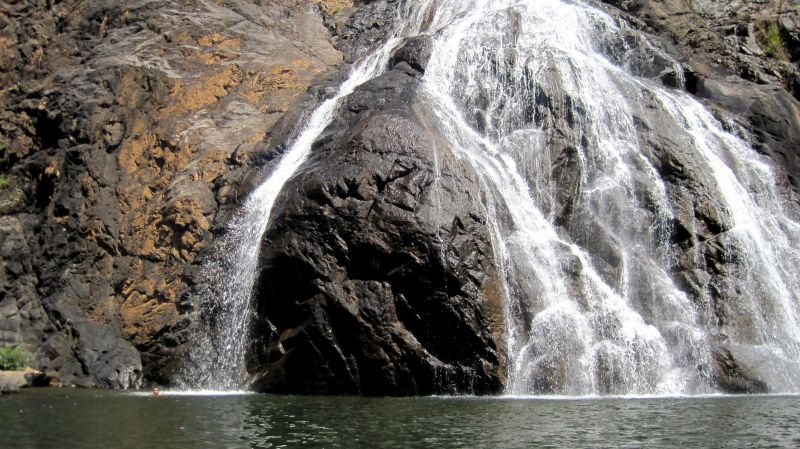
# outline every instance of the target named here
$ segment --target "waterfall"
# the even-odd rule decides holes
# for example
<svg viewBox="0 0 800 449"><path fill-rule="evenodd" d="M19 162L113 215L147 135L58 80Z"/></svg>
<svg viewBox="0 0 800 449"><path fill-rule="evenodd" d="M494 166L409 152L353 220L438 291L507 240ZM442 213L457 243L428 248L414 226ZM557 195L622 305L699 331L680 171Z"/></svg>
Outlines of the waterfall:
<svg viewBox="0 0 800 449"><path fill-rule="evenodd" d="M340 102L358 86L382 73L385 69L392 51L397 45L401 37L418 33L427 7L421 3L415 8L402 7L399 12L408 21L398 23L397 28L387 42L357 63L333 97L324 101L312 114L279 163L257 188L248 196L241 209L228 226L225 234L217 245L217 257L206 262L203 268L203 281L197 302L208 318L201 331L196 332L196 339L177 381L185 387L215 390L233 390L246 388L248 384L245 359L254 284L257 276L259 251L262 237L268 226L271 210L282 188L306 160L316 139L333 119Z"/></svg>
<svg viewBox="0 0 800 449"><path fill-rule="evenodd" d="M383 72L393 49L406 37L424 33L434 37L433 53L423 80L422 96L431 107L450 148L436 148L468 161L480 176L487 195L484 204L507 294L508 394L698 394L716 391L711 373L716 346L721 344L774 391L800 392L800 333L798 317L800 251L796 248L800 227L785 211L770 166L730 124L722 123L694 98L680 90L682 68L646 37L589 0L431 0L404 2L393 37L356 65L336 96L318 107L277 167L249 197L219 245L220 257L204 266L208 280L200 302L216 317L195 347L184 378L193 387L232 389L245 387L244 350L261 236L268 227L271 208L281 189L303 163L316 139L332 119L341 100L359 85ZM674 184L663 180L663 153L675 150L692 163L692 179L718 201L720 229L708 242L693 238L682 248L673 239L687 207ZM690 294L676 279L676 272L688 263L695 273L709 268L702 251L715 244L731 262L717 271L730 298L723 321L708 289ZM671 78L676 88L665 87L661 80ZM697 220L687 232L706 225Z"/></svg>
<svg viewBox="0 0 800 449"><path fill-rule="evenodd" d="M497 202L506 205L492 221L509 294L509 394L691 394L712 392L709 369L713 362L712 341L722 340L775 391L797 391L800 386L797 316L798 288L793 271L800 261L793 241L797 241L799 226L784 214L769 165L743 140L730 132L688 94L665 87L656 79L659 72L681 74L680 66L641 35L589 2L542 0L476 2L440 31L425 78L426 90L452 148L472 163ZM729 306L751 322L709 326L709 312L678 287L670 274L678 256L670 239L675 213L669 192L645 147L646 129L676 134L670 137L688 146L699 164L707 188L720 198L731 229L720 235L726 250L745 261L731 277L737 281L736 303ZM554 168L569 163L571 179L554 179ZM553 143L567 149L568 154L552 155ZM566 195L571 214L561 210Z"/></svg>
<svg viewBox="0 0 800 449"><path fill-rule="evenodd" d="M282 188L309 155L313 142L332 119L340 99L352 92L354 88L375 76L387 64L391 42L375 52L355 67L334 97L327 100L316 109L283 158L261 185L249 196L218 246L220 257L209 261L204 268L205 279L202 295L203 306L214 309L214 322L210 323L207 332L190 355L189 372L183 375L186 384L204 388L226 390L244 388L248 384L244 364L253 287L257 276L259 250L261 238L268 226L271 209Z"/></svg>

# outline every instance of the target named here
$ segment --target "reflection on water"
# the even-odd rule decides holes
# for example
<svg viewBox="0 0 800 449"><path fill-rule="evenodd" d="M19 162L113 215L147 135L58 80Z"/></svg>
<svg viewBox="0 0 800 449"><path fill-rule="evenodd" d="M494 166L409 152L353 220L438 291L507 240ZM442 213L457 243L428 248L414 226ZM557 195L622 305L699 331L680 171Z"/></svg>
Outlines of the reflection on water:
<svg viewBox="0 0 800 449"><path fill-rule="evenodd" d="M450 398L368 398L214 394L190 395L167 392L157 399L145 394L97 390L39 389L0 399L0 448L68 448L76 447L134 448L161 447L182 448L373 447L754 447L787 447L800 445L800 397L770 396L686 398L612 399Z"/></svg>

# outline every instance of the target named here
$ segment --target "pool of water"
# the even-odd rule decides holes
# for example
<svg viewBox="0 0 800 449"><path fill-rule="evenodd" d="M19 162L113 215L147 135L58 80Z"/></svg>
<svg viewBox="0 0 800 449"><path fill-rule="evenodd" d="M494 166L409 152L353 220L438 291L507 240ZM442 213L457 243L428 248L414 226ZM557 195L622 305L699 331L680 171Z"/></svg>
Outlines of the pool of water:
<svg viewBox="0 0 800 449"><path fill-rule="evenodd" d="M754 396L742 397L569 399L444 397L398 398L319 397L244 394L184 393L166 392L156 399L147 393L70 389L30 389L17 395L0 397L0 448L241 448L314 447L468 447L511 448L534 447L794 447L800 446L800 396Z"/></svg>

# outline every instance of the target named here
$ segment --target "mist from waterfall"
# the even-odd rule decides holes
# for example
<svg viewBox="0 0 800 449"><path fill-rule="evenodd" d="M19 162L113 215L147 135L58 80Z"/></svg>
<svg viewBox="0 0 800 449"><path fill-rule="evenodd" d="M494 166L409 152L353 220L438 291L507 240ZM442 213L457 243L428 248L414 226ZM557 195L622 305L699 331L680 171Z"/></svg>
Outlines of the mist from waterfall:
<svg viewBox="0 0 800 449"><path fill-rule="evenodd" d="M239 389L248 386L244 362L253 285L257 276L259 247L276 197L310 153L313 142L331 121L342 98L385 70L392 51L405 38L423 33L434 37L433 53L423 79L423 93L451 147L433 152L449 151L473 165L487 193L486 212L507 293L509 394L614 395L702 394L716 391L710 373L716 345L722 343L775 392L800 392L800 330L798 324L800 284L798 280L800 225L787 216L769 164L732 127L722 123L701 104L681 89L681 66L644 36L591 1L527 0L430 0L405 2L393 37L356 65L336 96L319 106L280 162L249 197L218 246L219 257L205 264L206 286L197 302L210 318L188 360L182 381L192 388ZM719 198L727 230L716 237L726 253L740 260L736 273L725 273L737 298L729 307L737 313L721 324L715 318L712 294L690 295L676 283L673 273L680 257L672 239L678 209L659 171L647 136L665 132L697 161L701 171L697 179ZM671 76L677 88L665 87L660 80Z"/></svg>

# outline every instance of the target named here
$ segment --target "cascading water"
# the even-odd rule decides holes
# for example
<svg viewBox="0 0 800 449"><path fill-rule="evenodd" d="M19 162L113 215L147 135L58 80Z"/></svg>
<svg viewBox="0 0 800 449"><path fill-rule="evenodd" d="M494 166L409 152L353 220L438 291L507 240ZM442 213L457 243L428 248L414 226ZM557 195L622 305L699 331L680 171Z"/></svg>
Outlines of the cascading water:
<svg viewBox="0 0 800 449"><path fill-rule="evenodd" d="M341 98L349 94L357 86L374 76L387 63L389 45L374 53L360 64L340 88L336 96L325 101L313 114L306 125L271 175L249 196L240 212L229 225L229 229L219 246L221 257L206 264L205 269L206 278L205 291L201 294L206 307L214 310L211 314L214 320L190 356L189 371L183 375L186 384L204 388L225 390L246 387L247 379L244 364L252 291L257 274L260 240L267 228L271 209L283 186L306 159L314 141L330 121Z"/></svg>
<svg viewBox="0 0 800 449"><path fill-rule="evenodd" d="M397 44L400 36L417 34L423 19L419 13L425 9L404 9L400 11L409 21L400 24L395 34L385 44L358 63L333 97L323 102L313 113L278 165L257 189L246 200L241 210L228 226L227 232L218 245L218 257L207 262L204 267L204 282L198 303L209 317L190 352L179 381L184 387L217 390L235 390L247 387L247 374L245 368L245 351L247 346L248 326L251 315L251 300L258 267L258 258L261 238L268 226L271 209L282 188L308 157L313 143L331 121L342 98L346 97L358 86L383 72L393 49Z"/></svg>
<svg viewBox="0 0 800 449"><path fill-rule="evenodd" d="M681 68L648 40L589 1L531 0L433 0L405 3L404 22L388 42L357 66L335 97L320 105L277 168L247 201L220 246L223 257L206 266L209 281L202 300L216 318L193 353L185 378L190 386L237 389L247 384L243 361L251 292L256 275L259 243L276 196L309 154L312 144L332 118L341 99L360 84L382 72L394 47L403 39L423 32L434 36L434 48L420 95L427 99L451 148L436 148L471 162L485 186L487 217L507 290L509 394L691 394L715 391L711 371L716 344L722 343L775 391L800 391L800 331L797 324L800 283L794 274L800 255L793 245L800 236L800 226L785 215L770 167L742 139L729 131L691 96L652 79L672 75L679 85ZM676 283L674 274L687 253L674 245L675 223L683 205L675 203L674 186L664 182L651 136L666 135L697 164L693 182L701 182L719 201L724 229L714 237L724 254L738 262L720 270L733 294L723 323L716 314L711 293L690 295ZM710 242L695 242L697 270L706 266L699 248Z"/></svg>
<svg viewBox="0 0 800 449"><path fill-rule="evenodd" d="M638 34L588 2L543 0L474 2L464 14L441 30L425 78L428 96L454 149L470 160L507 211L494 219L496 245L505 269L509 294L509 394L685 394L711 391L712 339L722 339L775 390L797 391L800 384L798 360L797 285L792 271L800 260L791 242L798 238L798 225L783 214L770 169L743 140L723 130L723 126L690 96L643 77L661 62L665 71L680 74L680 67ZM728 213L729 230L721 237L727 250L747 261L740 267L737 302L731 307L750 319L751 335L743 335L744 322L713 330L706 310L675 285L670 273L677 259L670 237L675 216L668 191L642 141L647 129L678 134L672 138L690 147L700 161L704 176ZM554 176L565 164L570 166L571 180ZM552 155L552 148L566 149Z"/></svg>

